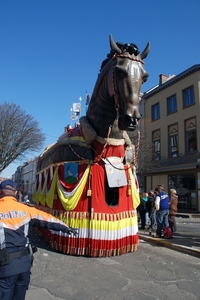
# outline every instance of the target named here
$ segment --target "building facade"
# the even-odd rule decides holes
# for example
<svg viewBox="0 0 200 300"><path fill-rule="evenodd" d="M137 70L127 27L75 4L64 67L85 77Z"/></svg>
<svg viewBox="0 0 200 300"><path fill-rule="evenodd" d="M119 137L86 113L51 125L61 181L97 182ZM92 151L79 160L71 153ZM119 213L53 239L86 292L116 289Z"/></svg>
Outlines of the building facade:
<svg viewBox="0 0 200 300"><path fill-rule="evenodd" d="M141 135L145 141L151 144L152 153L151 157L152 163L151 168L147 167L144 172L145 182L145 190L149 190L153 189L159 184L163 184L168 192L171 188L175 188L179 197L179 202L178 207L181 212L200 212L200 65L195 65L179 74L168 77L164 75L159 75L159 84L150 90L145 92L142 97L141 104L143 107L144 115L141 127Z"/></svg>
<svg viewBox="0 0 200 300"><path fill-rule="evenodd" d="M18 190L20 190L22 192L23 196L28 195L28 198L31 202L32 200L32 194L36 179L36 177L38 157L36 157L26 162L21 166L17 167L17 169L15 173L12 177L12 178L17 184Z"/></svg>

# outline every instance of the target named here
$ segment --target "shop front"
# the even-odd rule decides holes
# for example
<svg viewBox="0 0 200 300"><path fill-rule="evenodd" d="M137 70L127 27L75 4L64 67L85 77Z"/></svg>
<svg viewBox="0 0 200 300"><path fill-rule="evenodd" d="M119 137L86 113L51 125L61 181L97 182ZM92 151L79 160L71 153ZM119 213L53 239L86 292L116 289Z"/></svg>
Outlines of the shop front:
<svg viewBox="0 0 200 300"><path fill-rule="evenodd" d="M168 193L172 188L176 189L178 197L178 212L189 213L200 212L200 169L198 163L199 159L196 154L184 156L173 158L160 160L158 168L153 170L153 172L145 173L146 182L145 186L147 191L155 188L159 184L163 184Z"/></svg>
<svg viewBox="0 0 200 300"><path fill-rule="evenodd" d="M174 189L176 189L178 197L178 207L179 211L182 210L193 211L197 212L197 204L196 183L196 173L189 173L185 174L180 174L168 175L169 190L173 188Z"/></svg>

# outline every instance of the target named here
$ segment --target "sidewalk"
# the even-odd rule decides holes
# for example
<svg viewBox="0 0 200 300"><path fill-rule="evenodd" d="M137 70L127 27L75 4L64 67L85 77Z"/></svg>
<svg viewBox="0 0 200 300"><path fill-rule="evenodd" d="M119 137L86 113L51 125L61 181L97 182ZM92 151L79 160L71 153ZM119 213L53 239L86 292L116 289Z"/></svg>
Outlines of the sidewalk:
<svg viewBox="0 0 200 300"><path fill-rule="evenodd" d="M143 230L139 230L139 237L140 239L156 245L162 246L178 251L198 257L200 257L200 230L198 230L194 231L192 231L190 227L186 225L186 227L187 231L181 229L184 229L182 228L178 228L177 232L174 233L172 239L156 238L150 235L149 234L149 230L147 229ZM176 218L177 222L177 226L182 223L183 224L190 224L194 223L195 225L198 224L199 228L200 229L200 216L198 215L183 215L182 213L182 215Z"/></svg>

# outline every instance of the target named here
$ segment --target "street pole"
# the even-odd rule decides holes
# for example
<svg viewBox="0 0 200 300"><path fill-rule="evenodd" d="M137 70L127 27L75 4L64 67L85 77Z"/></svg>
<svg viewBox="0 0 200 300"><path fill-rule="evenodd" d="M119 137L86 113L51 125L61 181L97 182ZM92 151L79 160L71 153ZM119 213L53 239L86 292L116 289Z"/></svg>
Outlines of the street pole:
<svg viewBox="0 0 200 300"><path fill-rule="evenodd" d="M83 98L79 97L80 106L80 110L79 119L80 121L81 113L81 103L82 99Z"/></svg>

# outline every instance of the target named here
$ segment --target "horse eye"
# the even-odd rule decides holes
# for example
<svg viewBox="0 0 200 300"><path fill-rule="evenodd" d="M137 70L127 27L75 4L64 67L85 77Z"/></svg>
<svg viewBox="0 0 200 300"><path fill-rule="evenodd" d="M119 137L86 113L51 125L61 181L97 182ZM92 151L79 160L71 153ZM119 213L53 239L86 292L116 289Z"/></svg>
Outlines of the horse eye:
<svg viewBox="0 0 200 300"><path fill-rule="evenodd" d="M149 76L148 72L147 75L146 73L143 77L143 83L146 82Z"/></svg>

